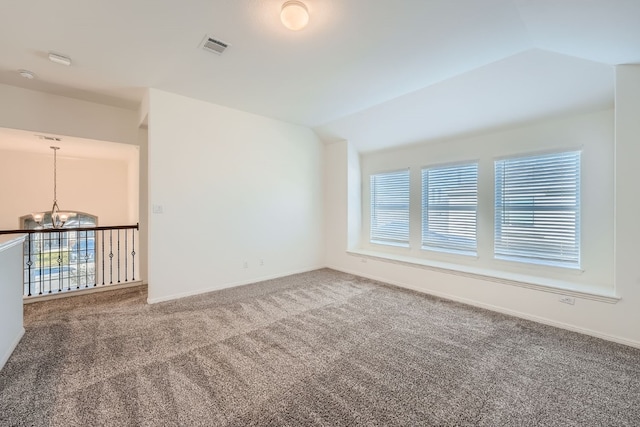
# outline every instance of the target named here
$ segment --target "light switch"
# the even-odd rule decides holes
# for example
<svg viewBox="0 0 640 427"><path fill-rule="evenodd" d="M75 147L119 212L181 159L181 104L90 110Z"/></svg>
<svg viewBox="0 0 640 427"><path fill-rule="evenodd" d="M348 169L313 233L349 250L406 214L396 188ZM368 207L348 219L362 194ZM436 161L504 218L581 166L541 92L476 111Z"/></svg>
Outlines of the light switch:
<svg viewBox="0 0 640 427"><path fill-rule="evenodd" d="M153 213L156 214L163 214L163 206L161 205L156 205L154 204L152 208Z"/></svg>

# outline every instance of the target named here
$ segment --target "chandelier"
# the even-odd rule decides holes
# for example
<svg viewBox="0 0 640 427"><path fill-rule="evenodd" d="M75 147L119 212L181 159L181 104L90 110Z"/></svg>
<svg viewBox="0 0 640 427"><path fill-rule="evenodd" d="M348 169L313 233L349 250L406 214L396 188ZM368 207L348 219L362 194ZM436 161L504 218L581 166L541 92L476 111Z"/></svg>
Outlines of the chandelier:
<svg viewBox="0 0 640 427"><path fill-rule="evenodd" d="M32 213L33 220L40 226L44 226L48 228L49 224L44 222L46 214L50 214L51 220L50 228L51 227L55 229L62 228L69 219L77 215L75 212L65 211L60 210L57 201L57 151L60 147L51 146L50 148L54 151L54 166L53 170L54 174L53 185L54 183L53 204L50 212L42 212Z"/></svg>

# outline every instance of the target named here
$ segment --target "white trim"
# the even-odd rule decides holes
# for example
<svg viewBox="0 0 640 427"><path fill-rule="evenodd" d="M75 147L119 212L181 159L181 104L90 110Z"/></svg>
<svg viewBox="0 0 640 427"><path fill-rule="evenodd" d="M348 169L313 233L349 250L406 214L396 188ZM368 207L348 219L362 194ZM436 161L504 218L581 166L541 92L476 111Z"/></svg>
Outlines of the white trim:
<svg viewBox="0 0 640 427"><path fill-rule="evenodd" d="M316 266L284 273L280 273L273 275L259 277L241 281L228 283L225 283L218 285L191 291L155 298L147 298L147 304L154 304L168 301L202 294L229 288L247 285L268 280L276 279L296 274L304 273L324 268L327 268L324 266Z"/></svg>
<svg viewBox="0 0 640 427"><path fill-rule="evenodd" d="M145 285L141 280L129 283L99 285L90 288L64 291L53 294L39 295L35 295L28 297L23 296L23 304L28 304L57 299L77 296L100 292L116 290L135 287Z"/></svg>
<svg viewBox="0 0 640 427"><path fill-rule="evenodd" d="M25 333L25 331L24 327L22 328L21 328L18 334L12 343L7 350L7 351L2 357L2 359L0 359L0 370L2 370L8 360L19 343Z"/></svg>
<svg viewBox="0 0 640 427"><path fill-rule="evenodd" d="M17 236L19 237L12 237L1 239L0 240L0 252L8 249L15 246L23 243L25 239L26 235L27 234L21 234ZM8 239L5 241L1 241L5 239Z"/></svg>
<svg viewBox="0 0 640 427"><path fill-rule="evenodd" d="M525 313L475 301L467 298L463 298L448 294L429 290L395 281L392 281L374 276L351 271L333 266L328 266L328 268L366 278L395 286L446 299L504 314L567 330L613 342L640 349L640 341L635 341L612 335L602 333L589 329L583 328L573 325Z"/></svg>
<svg viewBox="0 0 640 427"><path fill-rule="evenodd" d="M593 300L613 304L617 303L621 298L613 293L607 293L598 289L591 290L584 286L580 286L567 282L541 279L534 276L520 275L447 263L428 260L413 257L382 253L359 249L349 249L346 254L353 256L364 257L385 262L424 268L443 273L466 277L546 292Z"/></svg>

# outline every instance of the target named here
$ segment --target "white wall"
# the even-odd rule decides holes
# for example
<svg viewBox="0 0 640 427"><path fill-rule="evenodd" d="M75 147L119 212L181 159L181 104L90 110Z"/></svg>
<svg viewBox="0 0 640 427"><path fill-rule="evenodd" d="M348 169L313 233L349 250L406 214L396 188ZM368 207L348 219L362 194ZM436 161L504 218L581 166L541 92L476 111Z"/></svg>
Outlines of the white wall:
<svg viewBox="0 0 640 427"><path fill-rule="evenodd" d="M614 116L612 110L570 117L473 137L426 144L390 151L362 155L363 197L362 208L364 229L362 246L371 250L390 251L403 255L452 263L488 270L494 274L499 271L514 274L524 274L542 283L554 281L582 285L592 291L605 293L613 291L613 182ZM500 157L536 154L541 152L578 150L582 150L581 233L581 271L497 260L493 258L494 191L494 161ZM421 250L421 168L429 166L470 161L478 161L478 257L474 257ZM411 173L412 194L411 219L411 249L395 248L384 245L376 245L368 242L370 209L369 200L370 188L369 175L381 172L408 168Z"/></svg>
<svg viewBox="0 0 640 427"><path fill-rule="evenodd" d="M516 154L534 149L539 151L565 145L575 148L583 145L583 193L588 209L583 210L583 219L591 224L601 221L596 230L588 230L588 237L583 246L592 276L580 283L581 275L564 277L577 282L577 288L588 283L602 284L621 298L616 304L578 297L573 305L560 304L556 293L512 285L471 275L350 254L347 230L349 219L347 200L362 190L347 170L357 166L357 160L347 155L351 149L347 141L326 146L325 172L327 221L327 263L329 267L464 302L640 347L639 309L640 305L639 274L631 266L637 264L639 251L632 243L638 241L637 212L640 207L636 190L631 189L640 180L640 172L631 159L639 159L637 119L640 114L638 89L628 92L628 87L640 82L638 72L634 69L619 79L618 91L624 99L616 108L616 168L614 173L613 116L611 112L596 113L477 137L372 154L361 158L365 188L369 172L376 170L391 170L401 165L419 167L443 161L457 161L462 157L480 159L481 166L492 160L498 143L502 155ZM615 259L615 282L614 277L614 217L616 222L617 252L625 251L627 259L624 268L620 264L620 257ZM614 175L617 189L615 205L618 213L614 216ZM525 269L525 273L545 276L543 272ZM629 236L620 226L632 226ZM621 169L621 149L626 167ZM618 211L624 202L624 214ZM479 178L492 180L491 175ZM621 129L627 137L622 140ZM621 109L628 112L621 116Z"/></svg>
<svg viewBox="0 0 640 427"><path fill-rule="evenodd" d="M33 131L41 133L70 136L106 141L137 145L138 112L70 98L29 90L7 85L0 84L0 127Z"/></svg>
<svg viewBox="0 0 640 427"><path fill-rule="evenodd" d="M154 213L150 208L149 227L149 301L154 302L312 269L323 266L323 151L321 142L310 129L152 89L149 98L149 140L148 144L149 204L162 207L163 213Z"/></svg>
<svg viewBox="0 0 640 427"><path fill-rule="evenodd" d="M61 209L90 213L99 216L99 225L121 225L137 222L137 208L130 207L131 203L137 204L137 170L132 174L128 162L123 160L69 158L59 152L57 162L57 193L58 203ZM20 229L19 217L34 212L50 210L53 202L53 153L42 154L38 153L0 150L0 193L6 202L0 211L0 229Z"/></svg>
<svg viewBox="0 0 640 427"><path fill-rule="evenodd" d="M23 238L15 235L0 236L0 326L0 370L8 359L24 333L23 319L22 289L19 285L22 281L22 244Z"/></svg>
<svg viewBox="0 0 640 427"><path fill-rule="evenodd" d="M361 174L360 157L356 149L346 141L330 143L325 146L325 172L324 176L325 198L325 251L326 263L330 266L339 265L346 249L354 249L360 246L360 233L362 224L361 205Z"/></svg>
<svg viewBox="0 0 640 427"><path fill-rule="evenodd" d="M140 276L143 283L148 283L147 277L148 277L148 202L148 130L145 128L139 130L139 176L138 180L139 186L137 205L139 214L138 220L139 224L139 232Z"/></svg>
<svg viewBox="0 0 640 427"><path fill-rule="evenodd" d="M623 298L613 311L605 314L607 322L617 327L637 343L640 342L640 266L640 190L638 186L640 182L640 169L637 164L640 159L640 65L617 66L616 73L616 117L615 184L615 282L616 292Z"/></svg>

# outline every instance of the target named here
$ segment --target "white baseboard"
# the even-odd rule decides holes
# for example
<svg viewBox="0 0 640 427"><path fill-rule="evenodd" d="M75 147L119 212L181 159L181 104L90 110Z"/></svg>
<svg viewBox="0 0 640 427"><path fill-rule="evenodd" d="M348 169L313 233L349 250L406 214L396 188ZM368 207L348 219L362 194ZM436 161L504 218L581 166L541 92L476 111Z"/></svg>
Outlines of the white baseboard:
<svg viewBox="0 0 640 427"><path fill-rule="evenodd" d="M157 298L147 298L147 304L153 304L182 298L206 293L229 288L236 287L279 278L296 274L304 273L324 268L326 266L315 266L302 269L273 275L263 276L246 280L236 282L226 283L218 285L186 292L174 294Z"/></svg>
<svg viewBox="0 0 640 427"><path fill-rule="evenodd" d="M142 286L146 284L141 281L136 281L125 283L100 285L93 287L83 289L71 290L53 294L39 295L28 297L23 297L23 304L30 304L50 300L77 296L100 292L116 290Z"/></svg>
<svg viewBox="0 0 640 427"><path fill-rule="evenodd" d="M485 309L551 326L571 331L636 348L640 348L640 342L619 337L561 322L542 317L500 307L457 296L439 292L436 292L422 288L405 284L397 281L393 281L375 276L352 271L334 266L327 266L327 268L385 283L446 299Z"/></svg>
<svg viewBox="0 0 640 427"><path fill-rule="evenodd" d="M21 327L21 329L10 346L0 360L0 370L1 370L9 359L11 355L17 346L21 339L25 333L25 329Z"/></svg>

